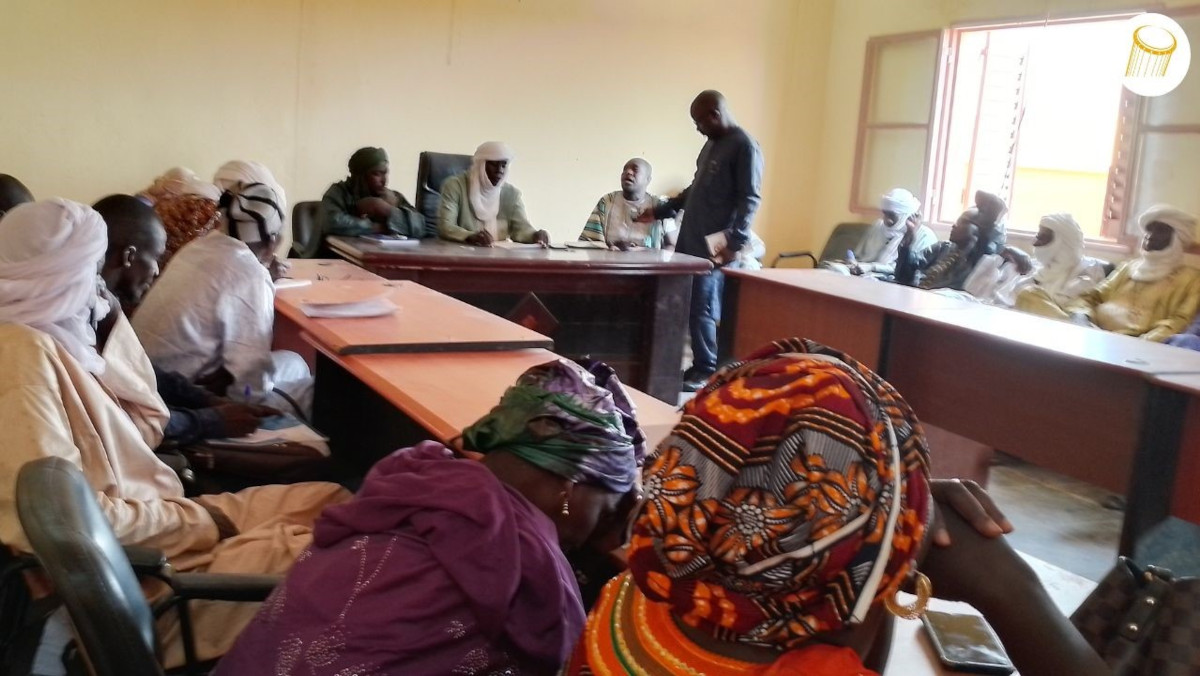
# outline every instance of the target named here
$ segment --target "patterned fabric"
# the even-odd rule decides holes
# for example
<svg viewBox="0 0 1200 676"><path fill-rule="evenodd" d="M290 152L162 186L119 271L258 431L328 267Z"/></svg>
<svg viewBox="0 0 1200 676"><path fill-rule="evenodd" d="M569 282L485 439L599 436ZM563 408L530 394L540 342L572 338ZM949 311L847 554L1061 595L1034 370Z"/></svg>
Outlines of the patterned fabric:
<svg viewBox="0 0 1200 676"><path fill-rule="evenodd" d="M161 262L164 267L180 248L206 234L216 227L218 209L216 201L200 196L187 194L161 198L155 201L154 210L165 227L167 235L166 252Z"/></svg>
<svg viewBox="0 0 1200 676"><path fill-rule="evenodd" d="M629 574L624 573L607 584L589 621L581 645L563 671L568 676L585 676L617 674L703 674L707 676L878 676L876 672L866 669L853 649L816 643L782 653L771 663L752 663L715 654L691 642L675 622L667 605L650 601L638 589Z"/></svg>
<svg viewBox="0 0 1200 676"><path fill-rule="evenodd" d="M662 198L647 194L640 203L632 204L625 200L623 192L618 190L602 196L588 219L580 236L581 241L603 242L611 245L619 241L628 241L647 248L662 249L664 237L675 230L675 223L673 219L657 219L649 223L637 223L632 220L631 206L639 211L655 208L665 202Z"/></svg>
<svg viewBox="0 0 1200 676"><path fill-rule="evenodd" d="M681 422L650 459L644 474L645 506L635 524L630 549L630 569L640 591L651 600L666 603L682 621L724 640L791 649L811 638L863 621L874 600L894 593L911 572L931 514L927 442L910 407L889 384L855 360L808 340L782 340L718 372L687 406Z"/></svg>
<svg viewBox="0 0 1200 676"><path fill-rule="evenodd" d="M581 365L561 359L529 368L504 394L499 404L481 419L462 432L466 449L482 453L503 450L541 468L573 481L599 486L613 492L624 493L632 489L645 456L645 438L636 421L636 409L611 367L596 361Z"/></svg>

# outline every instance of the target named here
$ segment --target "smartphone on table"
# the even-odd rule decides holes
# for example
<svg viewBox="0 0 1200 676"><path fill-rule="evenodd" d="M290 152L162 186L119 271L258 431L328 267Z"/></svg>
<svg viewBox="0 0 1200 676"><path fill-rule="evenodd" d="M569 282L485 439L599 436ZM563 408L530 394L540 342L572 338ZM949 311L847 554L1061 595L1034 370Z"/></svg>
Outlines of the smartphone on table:
<svg viewBox="0 0 1200 676"><path fill-rule="evenodd" d="M976 615L946 613L928 610L922 619L925 630L942 664L955 672L1006 676L1015 670L998 637L984 618Z"/></svg>

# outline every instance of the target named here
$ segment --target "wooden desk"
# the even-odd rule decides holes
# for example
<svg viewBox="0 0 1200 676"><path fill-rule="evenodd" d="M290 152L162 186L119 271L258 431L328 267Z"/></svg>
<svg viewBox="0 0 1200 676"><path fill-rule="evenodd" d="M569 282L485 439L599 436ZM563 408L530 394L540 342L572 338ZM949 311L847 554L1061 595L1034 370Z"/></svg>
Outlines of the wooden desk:
<svg viewBox="0 0 1200 676"><path fill-rule="evenodd" d="M322 349L317 361L317 378L314 402L314 424L331 438L333 451L362 469L392 451L422 439L432 438L448 443L498 403L504 391L528 368L558 358L554 353L539 348L504 352L364 355L338 356ZM634 388L629 389L650 448L668 434L680 417L676 409Z"/></svg>
<svg viewBox="0 0 1200 676"><path fill-rule="evenodd" d="M778 339L792 337L809 338L849 354L874 370L880 370L884 349L885 325L890 315L917 313L933 309L956 309L970 306L963 301L903 286L870 279L847 277L821 270L766 269L757 271L727 270L720 343L723 360L743 356Z"/></svg>
<svg viewBox="0 0 1200 676"><path fill-rule="evenodd" d="M1200 490L1196 489L1200 481L1200 375L1166 375L1154 379L1157 384L1172 391L1181 393L1187 397L1185 416L1179 431L1178 462L1175 468L1171 509L1172 515L1200 525Z"/></svg>
<svg viewBox="0 0 1200 676"><path fill-rule="evenodd" d="M733 315L729 320L735 349L793 335L808 336L842 350L871 366L898 388L922 419L954 433L1000 449L1038 464L1126 495L1127 505L1120 551L1130 553L1137 537L1170 513L1174 470L1185 395L1153 383L1155 376L1171 373L1200 373L1200 354L1141 340L915 290L816 271L786 271L730 272ZM1184 454L1200 454L1188 447Z"/></svg>
<svg viewBox="0 0 1200 676"><path fill-rule="evenodd" d="M684 336L686 332L692 276L709 272L712 264L699 258L659 251L560 250L483 248L428 239L413 247L387 248L356 238L329 237L328 244L340 256L386 278L413 280L500 316L510 316L521 301L532 294L558 323L554 331L542 331L554 339L557 352L570 357L588 356L611 364L625 382L670 403L678 399Z"/></svg>
<svg viewBox="0 0 1200 676"><path fill-rule="evenodd" d="M301 280L334 280L338 281L353 280L382 280L383 278L360 267L352 264L342 259L288 259L289 271L287 278Z"/></svg>
<svg viewBox="0 0 1200 676"><path fill-rule="evenodd" d="M289 322L298 330L312 336L319 345L339 355L404 352L471 352L553 347L553 342L545 336L413 282L378 280L370 281L317 281L306 287L281 290L276 293L275 306L278 316ZM348 302L384 296L399 308L394 314L367 318L311 318L305 315L301 306L313 298L325 301L343 299ZM289 329L277 323L276 331Z"/></svg>

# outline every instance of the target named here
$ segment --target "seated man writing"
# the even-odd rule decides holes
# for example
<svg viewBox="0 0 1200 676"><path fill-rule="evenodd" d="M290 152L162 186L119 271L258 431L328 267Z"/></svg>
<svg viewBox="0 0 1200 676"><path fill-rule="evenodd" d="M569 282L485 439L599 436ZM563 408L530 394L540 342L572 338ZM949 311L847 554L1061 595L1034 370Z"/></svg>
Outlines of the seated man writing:
<svg viewBox="0 0 1200 676"><path fill-rule="evenodd" d="M920 252L934 245L937 239L933 231L920 223L920 201L907 190L896 188L883 195L880 203L881 217L868 229L859 245L852 250L854 260L824 261L820 266L843 274L890 278L894 275L900 245L910 222L915 223L916 230L910 251Z"/></svg>
<svg viewBox="0 0 1200 676"><path fill-rule="evenodd" d="M390 167L387 153L383 148L365 147L354 152L348 161L349 177L330 186L323 196L318 218L322 234L327 235L358 236L375 233L390 233L412 238L423 238L425 226L421 216L402 194L387 187Z"/></svg>
<svg viewBox="0 0 1200 676"><path fill-rule="evenodd" d="M493 242L509 239L515 242L549 244L549 234L543 230L535 230L528 220L520 191L506 181L508 167L513 158L513 153L507 145L497 142L488 142L479 146L473 155L471 167L466 171L449 178L442 184L437 231L442 239L480 246L491 246Z"/></svg>
<svg viewBox="0 0 1200 676"><path fill-rule="evenodd" d="M651 165L645 159L633 158L624 165L620 178L621 190L612 192L601 197L587 221L579 239L583 241L603 242L612 248L623 250L642 247L655 249L673 248L674 219L655 219L648 222L635 220L645 211L652 211L666 201L648 193L647 189L652 175Z"/></svg>
<svg viewBox="0 0 1200 676"><path fill-rule="evenodd" d="M93 207L107 225L108 247L100 273L110 294L110 301L118 302L120 312L112 312L98 324L98 333L106 336L120 313L127 317L140 303L142 298L160 272L158 262L166 249L167 235L155 209L136 197L125 195L112 195L97 202ZM154 368L157 390L169 408L169 417L164 430L164 441L185 446L204 439L235 437L249 434L257 428L261 418L279 413L268 407L236 402L212 394L194 385L183 375Z"/></svg>
<svg viewBox="0 0 1200 676"><path fill-rule="evenodd" d="M1143 234L1138 257L1123 263L1103 282L1067 307L1073 321L1082 325L1099 327L1104 330L1161 342L1184 329L1196 314L1200 303L1200 271L1187 265L1184 251L1195 239L1196 217L1169 206L1157 206L1149 209L1139 217L1139 226Z"/></svg>
<svg viewBox="0 0 1200 676"><path fill-rule="evenodd" d="M311 403L312 379L305 361L296 353L271 350L274 316L274 288L268 268L274 264L274 254L283 224L282 196L266 183L238 183L222 194L218 228L181 249L147 295L133 318L133 325L152 361L161 369L179 373L217 395L270 406L306 417Z"/></svg>
<svg viewBox="0 0 1200 676"><path fill-rule="evenodd" d="M6 431L4 459L0 464L0 541L23 552L29 549L14 507L16 474L28 460L59 456L79 466L95 491L99 503L121 543L161 548L178 570L244 573L282 573L310 540L312 521L324 506L344 501L349 496L338 485L319 483L256 487L239 493L186 498L177 476L153 454L169 414L156 390L150 362L119 310L107 335L96 336L97 323L111 311L98 272L106 251L105 223L90 207L58 199L19 206L0 220L0 427ZM202 659L222 654L256 607L236 604L193 605L194 624ZM168 638L168 666L181 663L181 649Z"/></svg>

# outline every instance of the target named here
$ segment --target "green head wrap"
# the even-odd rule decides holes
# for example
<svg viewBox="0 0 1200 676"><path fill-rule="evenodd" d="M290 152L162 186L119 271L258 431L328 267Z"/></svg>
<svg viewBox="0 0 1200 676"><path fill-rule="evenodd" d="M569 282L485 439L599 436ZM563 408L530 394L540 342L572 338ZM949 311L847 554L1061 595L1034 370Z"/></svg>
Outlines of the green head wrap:
<svg viewBox="0 0 1200 676"><path fill-rule="evenodd" d="M360 175L380 164L388 162L388 156L385 150L381 148L369 147L364 147L353 153L349 160L348 165L349 171L351 175Z"/></svg>

